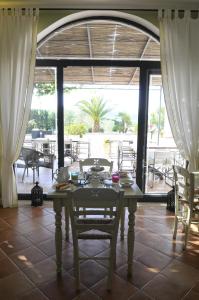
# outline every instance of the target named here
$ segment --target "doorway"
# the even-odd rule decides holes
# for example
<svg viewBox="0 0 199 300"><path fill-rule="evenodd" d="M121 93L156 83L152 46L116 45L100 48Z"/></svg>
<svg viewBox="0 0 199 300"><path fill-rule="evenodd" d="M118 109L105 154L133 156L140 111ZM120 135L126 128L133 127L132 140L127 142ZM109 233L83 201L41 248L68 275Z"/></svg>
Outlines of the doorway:
<svg viewBox="0 0 199 300"><path fill-rule="evenodd" d="M146 28L145 34L143 28L133 22L116 18L102 17L104 18L91 17L68 24L57 29L39 43L37 53L37 67L44 68L55 68L57 98L56 141L57 149L58 167L63 166L66 160L66 151L64 139L66 127L70 125L69 119L65 120L64 113L64 109L67 105L65 102L66 83L69 82L70 76L73 76L73 81L77 79L82 86L82 79L86 85L90 79L92 85L96 83L96 76L103 78L101 85L105 81L109 80L109 84L113 86L116 73L121 80L126 80L130 89L137 84L138 96L137 126L136 131L137 135L134 144L136 151L136 180L141 189L145 191L145 181L146 174L145 169L147 142L148 115L149 73L153 70L160 70L158 36ZM51 74L49 72L45 74L47 82ZM118 84L122 85L123 81Z"/></svg>

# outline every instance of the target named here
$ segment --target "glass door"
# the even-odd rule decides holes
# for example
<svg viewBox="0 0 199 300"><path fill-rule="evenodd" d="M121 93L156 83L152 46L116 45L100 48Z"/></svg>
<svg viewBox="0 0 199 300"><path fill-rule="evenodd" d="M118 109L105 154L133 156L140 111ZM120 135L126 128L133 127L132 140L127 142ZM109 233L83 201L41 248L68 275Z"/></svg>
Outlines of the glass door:
<svg viewBox="0 0 199 300"><path fill-rule="evenodd" d="M35 68L34 87L30 114L28 124L24 141L19 158L15 164L15 170L18 194L30 194L31 190L34 185L35 181L38 181L43 188L44 193L46 193L52 185L52 179L54 170L57 168L57 97L55 79L56 73L54 68L45 67L41 68Z"/></svg>
<svg viewBox="0 0 199 300"><path fill-rule="evenodd" d="M148 115L147 138L146 160L145 163L145 192L151 194L164 194L171 190L173 185L173 176L172 167L176 162L181 160L180 156L175 144L172 134L168 119L163 93L161 75L150 75L149 85L148 108Z"/></svg>
<svg viewBox="0 0 199 300"><path fill-rule="evenodd" d="M64 164L78 169L78 161L89 157L104 158L114 162L113 170L116 171L120 170L129 172L136 178L137 137L138 119L139 91L139 68L117 67L75 67L71 66L64 69ZM134 74L134 81L129 82L129 74Z"/></svg>

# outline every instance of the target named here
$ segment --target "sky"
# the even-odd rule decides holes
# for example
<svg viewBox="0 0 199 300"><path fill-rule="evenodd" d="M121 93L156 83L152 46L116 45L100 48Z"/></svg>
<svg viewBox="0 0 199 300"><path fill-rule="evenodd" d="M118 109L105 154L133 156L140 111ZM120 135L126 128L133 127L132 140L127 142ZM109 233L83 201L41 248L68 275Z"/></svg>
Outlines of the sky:
<svg viewBox="0 0 199 300"><path fill-rule="evenodd" d="M85 84L84 88L78 89L73 90L68 93L64 95L64 106L67 110L71 110L78 111L78 107L75 105L81 100L89 100L93 96L97 95L102 97L107 103L107 107L111 109L109 114L110 118L114 118L118 112L124 112L130 114L134 122L137 122L138 111L139 93L138 89L129 89L129 87L117 86L110 88L110 86L105 88L103 86L98 88L91 86L86 86ZM46 109L52 111L56 111L56 96L50 95L48 96L33 96L32 104L31 109ZM158 109L160 101L160 93L159 89L152 88L150 91L149 97L151 105L149 107L149 113Z"/></svg>

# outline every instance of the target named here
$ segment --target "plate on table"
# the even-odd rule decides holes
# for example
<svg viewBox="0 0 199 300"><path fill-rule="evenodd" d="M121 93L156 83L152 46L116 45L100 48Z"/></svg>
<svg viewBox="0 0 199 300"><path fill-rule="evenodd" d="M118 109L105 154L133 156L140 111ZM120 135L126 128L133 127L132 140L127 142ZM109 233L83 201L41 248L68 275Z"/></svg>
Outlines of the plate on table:
<svg viewBox="0 0 199 300"><path fill-rule="evenodd" d="M105 186L112 186L112 184L113 184L111 179L105 179L103 183L104 183Z"/></svg>
<svg viewBox="0 0 199 300"><path fill-rule="evenodd" d="M70 183L63 183L59 184L55 184L53 185L53 189L57 192L62 192L67 191L73 187L74 185Z"/></svg>
<svg viewBox="0 0 199 300"><path fill-rule="evenodd" d="M120 178L120 185L123 187L131 187L133 185L134 181L131 179L126 178L122 178L121 180Z"/></svg>

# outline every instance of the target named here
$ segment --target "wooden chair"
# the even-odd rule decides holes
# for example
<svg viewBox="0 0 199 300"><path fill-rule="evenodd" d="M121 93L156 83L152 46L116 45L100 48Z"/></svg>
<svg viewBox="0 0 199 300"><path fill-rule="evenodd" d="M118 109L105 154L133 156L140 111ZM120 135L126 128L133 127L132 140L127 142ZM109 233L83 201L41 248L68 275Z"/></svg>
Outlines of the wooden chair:
<svg viewBox="0 0 199 300"><path fill-rule="evenodd" d="M107 159L101 158L87 158L89 159L81 160L79 162L80 172L84 172L84 167L87 167L87 169L93 166L96 166L105 167L105 168L110 175L113 169L113 161L108 161ZM125 209L123 206L121 214L121 240L124 240L125 221ZM106 217L106 215L103 216Z"/></svg>
<svg viewBox="0 0 199 300"><path fill-rule="evenodd" d="M107 159L103 158L88 158L84 160L80 160L79 162L80 172L83 172L84 171L84 167L88 167L97 166L104 167L108 169L108 173L109 171L111 174L113 167L113 161L108 161Z"/></svg>
<svg viewBox="0 0 199 300"><path fill-rule="evenodd" d="M196 188L196 178L199 177L199 172L194 172L190 173L187 169L179 166L173 166L174 171L175 193L175 218L173 238L176 238L178 224L180 221L183 225L185 234L185 239L183 249L186 249L189 237L190 227L193 223L199 225L199 189Z"/></svg>
<svg viewBox="0 0 199 300"><path fill-rule="evenodd" d="M80 280L79 261L88 259L99 260L109 259L108 277L107 288L109 291L111 288L112 276L116 260L116 246L119 222L122 204L123 191L116 192L116 190L104 188L82 188L71 192L71 199L69 207L73 240L74 254L74 265L77 289L80 289ZM81 257L79 254L78 239L101 239L110 240L110 252L109 256L103 257ZM108 210L104 210L105 208L109 208ZM106 214L106 218L102 217Z"/></svg>

